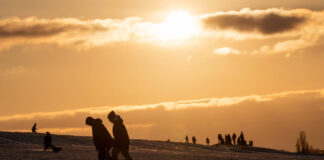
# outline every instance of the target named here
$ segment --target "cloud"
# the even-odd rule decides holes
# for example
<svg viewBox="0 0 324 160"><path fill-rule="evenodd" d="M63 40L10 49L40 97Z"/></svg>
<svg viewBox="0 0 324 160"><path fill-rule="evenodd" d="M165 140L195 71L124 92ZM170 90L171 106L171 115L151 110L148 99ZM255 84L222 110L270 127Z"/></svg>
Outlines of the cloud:
<svg viewBox="0 0 324 160"><path fill-rule="evenodd" d="M9 49L14 46L28 44L55 44L61 46L67 46L81 49L110 44L121 43L130 43L134 42L164 45L180 45L186 42L202 41L211 38L218 40L239 40L276 39L277 44L273 45L265 44L261 46L268 46L267 50L256 49L253 53L262 53L266 52L279 53L288 51L295 51L316 45L324 34L324 11L313 11L305 9L295 9L291 10L271 8L273 9L258 10L244 9L238 11L218 12L210 14L190 16L190 22L180 25L172 21L172 23L167 21L155 22L146 21L139 17L130 17L123 19L88 19L90 20L71 18L67 18L47 19L34 17L22 18L17 17L0 19L0 50ZM186 28L190 28L190 32L179 32ZM164 42L166 39L173 43ZM237 53L234 49L231 54ZM291 48L287 47L292 44ZM191 36L186 34L192 34Z"/></svg>
<svg viewBox="0 0 324 160"><path fill-rule="evenodd" d="M310 94L317 93L323 96L324 94L324 90L313 90L307 91L295 91L285 92L267 95L254 95L238 97L209 98L206 98L194 100L187 100L172 102L163 102L155 104L139 105L110 106L95 107L79 109L61 111L53 112L39 112L27 114L20 114L8 116L0 116L0 122L3 122L16 120L20 121L27 120L31 120L36 118L49 119L54 119L60 117L72 117L77 115L81 115L88 114L86 115L106 114L107 111L114 110L121 112L128 112L132 111L153 109L158 108L162 108L167 111L178 110L190 109L197 108L220 107L229 106L241 103L248 101L260 102L271 101L277 98L287 97L291 95L300 94Z"/></svg>
<svg viewBox="0 0 324 160"><path fill-rule="evenodd" d="M229 54L236 55L240 54L242 53L238 50L227 47L222 47L224 48L218 48L213 51L214 54L223 55L231 55Z"/></svg>
<svg viewBox="0 0 324 160"><path fill-rule="evenodd" d="M144 30L149 23L143 22L142 19L135 17L131 17L124 19L103 19L83 20L71 18L51 19L43 19L35 17L31 17L23 19L15 17L16 18L9 18L0 20L0 50L8 48L20 44L35 44L52 43L60 45L70 45L78 47L91 47L111 43L135 40L140 40L145 37L147 40L149 37L148 32Z"/></svg>
<svg viewBox="0 0 324 160"><path fill-rule="evenodd" d="M233 11L229 12L221 12L205 16L202 20L204 24L207 28L224 30L229 29L235 30L241 32L258 32L265 35L278 33L295 30L301 25L306 23L309 15L306 10L297 10L287 11L278 9L258 10L243 9L238 12ZM300 14L304 12L306 14Z"/></svg>
<svg viewBox="0 0 324 160"><path fill-rule="evenodd" d="M99 32L108 30L108 28L99 23L91 22L89 23L80 21L73 19L57 19L49 20L45 19L29 18L23 19L15 18L10 19L5 19L1 21L0 26L0 38L19 37L31 37L29 38L38 37L46 37L65 33L69 33L89 32L94 31Z"/></svg>
<svg viewBox="0 0 324 160"><path fill-rule="evenodd" d="M268 39L270 42L275 40L275 44L263 44L260 48L249 52L252 54L257 54L288 53L288 54L320 44L321 40L324 36L324 11L313 11L305 9L295 9L291 10L279 9L254 10L248 9L243 9L239 11L219 12L212 14L208 14L201 17L202 22L205 26L205 28L212 32L210 35L214 35L217 39L222 38L234 40L249 40Z"/></svg>
<svg viewBox="0 0 324 160"><path fill-rule="evenodd" d="M223 133L224 134L243 131L248 139L253 139L258 145L272 148L293 150L296 136L297 137L300 130L305 130L309 137L309 142L318 147L323 147L324 142L322 137L324 130L320 122L324 121L324 89L319 90L309 90L293 91L264 95L253 95L236 97L208 98L170 102L164 102L155 104L143 105L136 105L109 107L109 106L87 108L53 112L44 112L6 116L0 117L0 130L15 131L29 131L35 121L36 121L41 132L49 131L58 134L90 135L91 129L83 123L87 116L98 117L102 119L106 127L111 131L112 124L108 121L106 116L109 111L114 110L121 115L128 130L131 138L157 139L161 140L170 139L174 141L183 141L185 135L194 135L198 138L199 142L204 143L200 140L208 136L215 144L217 141L217 133Z"/></svg>

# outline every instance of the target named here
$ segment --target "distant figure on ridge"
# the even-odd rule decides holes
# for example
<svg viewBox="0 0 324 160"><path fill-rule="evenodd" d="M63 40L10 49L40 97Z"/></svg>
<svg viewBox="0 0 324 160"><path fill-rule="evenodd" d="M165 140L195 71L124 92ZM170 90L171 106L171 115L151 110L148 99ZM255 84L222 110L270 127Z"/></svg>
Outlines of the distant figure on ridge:
<svg viewBox="0 0 324 160"><path fill-rule="evenodd" d="M241 133L237 140L237 144L240 145L246 145L247 144L245 139L244 136L243 132L241 132Z"/></svg>
<svg viewBox="0 0 324 160"><path fill-rule="evenodd" d="M232 143L231 140L232 142L231 135L230 134L225 134L225 144L228 145L232 145Z"/></svg>
<svg viewBox="0 0 324 160"><path fill-rule="evenodd" d="M46 135L44 137L44 150L46 150L52 146L52 138L49 132L46 132Z"/></svg>
<svg viewBox="0 0 324 160"><path fill-rule="evenodd" d="M234 132L232 136L233 144L236 145L236 134Z"/></svg>
<svg viewBox="0 0 324 160"><path fill-rule="evenodd" d="M189 139L187 135L185 138L187 144L188 142L189 144Z"/></svg>
<svg viewBox="0 0 324 160"><path fill-rule="evenodd" d="M218 134L218 144L225 144L225 141L222 135L223 134Z"/></svg>
<svg viewBox="0 0 324 160"><path fill-rule="evenodd" d="M37 127L37 123L34 123L33 127L32 128L32 133L36 134L38 129L37 129L36 125Z"/></svg>
<svg viewBox="0 0 324 160"><path fill-rule="evenodd" d="M197 139L195 138L197 137L193 136L192 139L193 144L196 144Z"/></svg>
<svg viewBox="0 0 324 160"><path fill-rule="evenodd" d="M113 137L114 135L113 145L112 156L113 160L118 160L118 154L121 153L126 160L132 160L131 156L129 154L129 145L130 143L128 133L126 128L121 117L118 115L116 115L114 111L111 111L108 115L107 117L109 121L113 123Z"/></svg>
<svg viewBox="0 0 324 160"><path fill-rule="evenodd" d="M206 139L207 146L209 146L210 141L208 137Z"/></svg>
<svg viewBox="0 0 324 160"><path fill-rule="evenodd" d="M58 152L62 150L62 147L57 147L52 144L52 138L50 133L48 132L46 132L46 135L44 137L44 150L48 150L46 149L51 148L53 152Z"/></svg>
<svg viewBox="0 0 324 160"><path fill-rule="evenodd" d="M249 146L253 146L253 140L250 140L249 142Z"/></svg>
<svg viewBox="0 0 324 160"><path fill-rule="evenodd" d="M112 147L113 143L113 139L112 137L106 128L102 123L102 120L98 118L96 119L95 119L91 117L87 117L86 120L86 124L92 127L92 129L93 141L97 151L98 151L98 159L101 160L111 160L112 158L109 153L109 152Z"/></svg>

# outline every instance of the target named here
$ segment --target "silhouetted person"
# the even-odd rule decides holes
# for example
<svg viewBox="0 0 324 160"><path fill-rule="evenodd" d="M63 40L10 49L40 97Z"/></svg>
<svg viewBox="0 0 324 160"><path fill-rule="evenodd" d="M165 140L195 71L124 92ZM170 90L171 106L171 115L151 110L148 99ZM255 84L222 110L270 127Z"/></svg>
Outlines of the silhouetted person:
<svg viewBox="0 0 324 160"><path fill-rule="evenodd" d="M113 133L114 137L112 154L113 160L117 160L118 158L118 154L121 153L126 160L132 160L132 159L129 154L129 145L130 143L128 133L122 119L119 115L116 115L114 111L112 111L108 114L107 119L108 117L109 121L113 123Z"/></svg>
<svg viewBox="0 0 324 160"><path fill-rule="evenodd" d="M241 132L240 136L238 138L238 145L246 145L247 144L245 139L244 136L243 132Z"/></svg>
<svg viewBox="0 0 324 160"><path fill-rule="evenodd" d="M218 134L218 144L224 144L225 142L223 137L222 134Z"/></svg>
<svg viewBox="0 0 324 160"><path fill-rule="evenodd" d="M97 151L98 151L98 159L101 160L107 160L112 159L110 156L109 151L112 147L113 139L112 137L106 128L103 124L101 119L97 118L98 119L95 119L91 117L87 117L86 120L86 124L92 127L92 129L93 141Z"/></svg>
<svg viewBox="0 0 324 160"><path fill-rule="evenodd" d="M233 144L236 145L236 134L234 132L232 136Z"/></svg>
<svg viewBox="0 0 324 160"><path fill-rule="evenodd" d="M44 137L44 150L46 150L52 146L52 138L50 133L48 132L46 132L46 135Z"/></svg>
<svg viewBox="0 0 324 160"><path fill-rule="evenodd" d="M208 137L207 136L206 141L207 146L209 146L210 141Z"/></svg>
<svg viewBox="0 0 324 160"><path fill-rule="evenodd" d="M249 146L253 146L253 140L250 140L249 142Z"/></svg>
<svg viewBox="0 0 324 160"><path fill-rule="evenodd" d="M32 133L36 134L38 129L37 129L36 125L37 127L37 123L34 123L33 127L32 128Z"/></svg>
<svg viewBox="0 0 324 160"><path fill-rule="evenodd" d="M51 148L53 152L58 152L62 150L62 147L58 147L53 145L52 142L52 138L50 133L48 132L46 132L46 135L44 137L44 150L48 150L46 149Z"/></svg>
<svg viewBox="0 0 324 160"><path fill-rule="evenodd" d="M193 136L192 139L193 144L196 144L197 139L195 138L197 137Z"/></svg>
<svg viewBox="0 0 324 160"><path fill-rule="evenodd" d="M232 145L232 139L230 134L227 134L226 137L226 144L228 145Z"/></svg>
<svg viewBox="0 0 324 160"><path fill-rule="evenodd" d="M188 142L189 144L189 139L187 135L185 138L187 144Z"/></svg>

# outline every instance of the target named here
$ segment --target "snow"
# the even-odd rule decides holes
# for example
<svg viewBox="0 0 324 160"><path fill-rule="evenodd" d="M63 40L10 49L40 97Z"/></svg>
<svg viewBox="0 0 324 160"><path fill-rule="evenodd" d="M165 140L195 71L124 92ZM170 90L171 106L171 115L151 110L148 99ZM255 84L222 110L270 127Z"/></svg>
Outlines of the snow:
<svg viewBox="0 0 324 160"><path fill-rule="evenodd" d="M131 140L130 152L132 157L136 160L291 160L324 160L324 155L299 155L292 153L264 148L254 147L231 146L231 147L220 145L207 146L198 144L196 145L177 142L154 141L144 140ZM62 151L58 153L54 153L50 151L43 151L42 146L43 138L44 134L38 134L15 132L0 132L0 160L78 160L97 160L97 155L91 137L56 135L52 135L52 140L54 145L62 146L64 147Z"/></svg>

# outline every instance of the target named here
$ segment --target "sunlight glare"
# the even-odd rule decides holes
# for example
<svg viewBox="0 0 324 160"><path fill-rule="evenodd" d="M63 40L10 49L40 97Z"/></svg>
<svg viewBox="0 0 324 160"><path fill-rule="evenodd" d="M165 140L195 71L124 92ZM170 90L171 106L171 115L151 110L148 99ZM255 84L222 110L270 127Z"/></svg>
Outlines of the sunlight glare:
<svg viewBox="0 0 324 160"><path fill-rule="evenodd" d="M160 24L159 29L158 39L164 41L173 40L186 39L191 37L197 33L198 31L197 23L195 17L191 16L186 12L182 11L176 11L172 12L167 16L166 21Z"/></svg>

